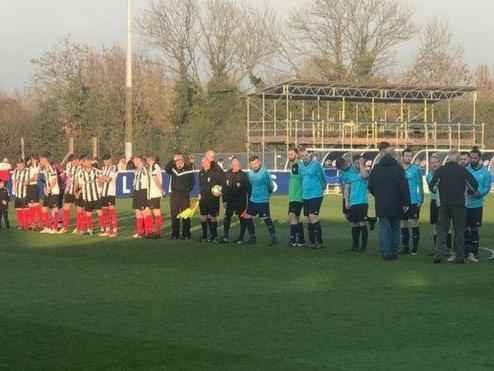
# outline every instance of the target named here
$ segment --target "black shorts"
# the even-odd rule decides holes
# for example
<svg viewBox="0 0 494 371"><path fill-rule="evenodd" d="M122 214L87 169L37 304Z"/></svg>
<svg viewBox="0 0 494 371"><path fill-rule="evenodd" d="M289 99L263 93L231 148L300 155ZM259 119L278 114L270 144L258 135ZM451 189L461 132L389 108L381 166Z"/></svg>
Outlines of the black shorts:
<svg viewBox="0 0 494 371"><path fill-rule="evenodd" d="M258 216L262 218L265 218L270 217L270 206L269 202L265 203L256 203L249 201L246 213L251 216Z"/></svg>
<svg viewBox="0 0 494 371"><path fill-rule="evenodd" d="M107 208L105 207L115 206L116 202L116 197L114 196L107 196L101 198L101 207Z"/></svg>
<svg viewBox="0 0 494 371"><path fill-rule="evenodd" d="M80 196L76 198L75 203L76 207L84 208L84 203L85 205L83 198L82 199L82 195L83 194L79 195Z"/></svg>
<svg viewBox="0 0 494 371"><path fill-rule="evenodd" d="M64 203L69 204L74 204L76 202L76 198L74 194L65 193L67 194L64 195Z"/></svg>
<svg viewBox="0 0 494 371"><path fill-rule="evenodd" d="M483 218L483 207L478 207L480 208L467 208L466 211L466 227L481 227Z"/></svg>
<svg viewBox="0 0 494 371"><path fill-rule="evenodd" d="M218 216L220 208L220 199L215 197L216 198L205 198L201 199L199 203L200 215L203 216L210 215L208 216L214 217Z"/></svg>
<svg viewBox="0 0 494 371"><path fill-rule="evenodd" d="M403 221L413 220L417 220L420 219L420 208L418 204L412 204L407 211L408 212L402 212L401 219Z"/></svg>
<svg viewBox="0 0 494 371"><path fill-rule="evenodd" d="M45 198L43 200L43 207L52 209L54 208L58 208L59 206L59 201L60 195L48 195L50 196L45 196Z"/></svg>
<svg viewBox="0 0 494 371"><path fill-rule="evenodd" d="M35 184L33 185L28 185L27 188L27 197L26 195L27 202L28 204L39 203L40 198L39 193L39 189L37 185Z"/></svg>
<svg viewBox="0 0 494 371"><path fill-rule="evenodd" d="M143 210L147 208L148 208L147 190L135 190L133 196L133 201L132 206L134 210Z"/></svg>
<svg viewBox="0 0 494 371"><path fill-rule="evenodd" d="M28 204L26 198L23 198L15 197L14 202L14 208L16 209L20 209L27 208L28 206Z"/></svg>
<svg viewBox="0 0 494 371"><path fill-rule="evenodd" d="M98 200L94 201L85 201L84 203L84 207L85 211L90 212L94 211L95 210L100 210L102 206L101 201L102 200Z"/></svg>
<svg viewBox="0 0 494 371"><path fill-rule="evenodd" d="M161 197L156 197L158 198L153 198L148 200L148 207L152 210L159 210L161 209L160 200L161 202Z"/></svg>
<svg viewBox="0 0 494 371"><path fill-rule="evenodd" d="M436 200L431 200L430 205L430 224L432 225L436 225L438 221L439 211Z"/></svg>
<svg viewBox="0 0 494 371"><path fill-rule="evenodd" d="M247 200L237 200L228 202L227 201L225 215L230 216L234 215L235 214L239 216L241 216L245 211L246 213L247 205Z"/></svg>
<svg viewBox="0 0 494 371"><path fill-rule="evenodd" d="M289 215L291 213L295 214L296 217L299 217L301 214L303 206L303 202L292 201L290 202L289 203L288 211Z"/></svg>
<svg viewBox="0 0 494 371"><path fill-rule="evenodd" d="M367 219L368 209L368 204L358 204L356 205L352 205L348 211L348 221L351 223L358 223L367 222L368 218Z"/></svg>
<svg viewBox="0 0 494 371"><path fill-rule="evenodd" d="M310 214L319 215L319 214L323 199L323 197L318 197L320 198L306 199L303 200L304 216L308 217Z"/></svg>

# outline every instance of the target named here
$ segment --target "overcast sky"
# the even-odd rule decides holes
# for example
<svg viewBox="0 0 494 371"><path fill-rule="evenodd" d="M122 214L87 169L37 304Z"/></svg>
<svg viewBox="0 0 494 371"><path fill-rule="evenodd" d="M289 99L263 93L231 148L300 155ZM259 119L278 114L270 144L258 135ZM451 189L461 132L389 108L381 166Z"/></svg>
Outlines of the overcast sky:
<svg viewBox="0 0 494 371"><path fill-rule="evenodd" d="M55 44L59 38L69 35L76 41L82 41L97 47L116 43L125 44L125 22L126 0L0 0L0 90L9 92L17 89L22 90L26 85L32 72L31 59L36 57ZM416 12L415 21L422 22L435 15L448 18L456 40L465 48L467 61L474 66L484 62L494 67L494 0L411 0ZM242 0L257 3L267 1L283 16L295 5L305 3L305 0ZM149 0L134 0L135 15L144 8ZM409 51L403 49L399 51L400 63L404 66L408 61Z"/></svg>

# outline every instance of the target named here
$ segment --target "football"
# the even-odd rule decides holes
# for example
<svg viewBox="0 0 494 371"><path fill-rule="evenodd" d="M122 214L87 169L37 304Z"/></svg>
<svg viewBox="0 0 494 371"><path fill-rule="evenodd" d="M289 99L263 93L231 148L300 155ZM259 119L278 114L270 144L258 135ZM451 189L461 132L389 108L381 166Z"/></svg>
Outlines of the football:
<svg viewBox="0 0 494 371"><path fill-rule="evenodd" d="M221 196L222 192L222 187L219 185L214 185L211 189L211 193L216 197L217 197Z"/></svg>

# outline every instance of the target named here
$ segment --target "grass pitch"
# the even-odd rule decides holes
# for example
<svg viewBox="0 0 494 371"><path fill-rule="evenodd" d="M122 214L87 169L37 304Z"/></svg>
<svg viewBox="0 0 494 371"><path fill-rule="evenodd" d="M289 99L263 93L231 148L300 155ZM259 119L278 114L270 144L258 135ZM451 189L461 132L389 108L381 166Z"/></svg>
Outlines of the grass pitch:
<svg viewBox="0 0 494 371"><path fill-rule="evenodd" d="M55 236L0 230L0 369L237 369L294 370L317 369L346 370L360 369L417 370L477 370L494 368L493 262L486 261L486 252L481 263L461 265L449 264L433 265L426 255L430 250L431 240L426 206L423 213L421 248L417 257L405 256L394 262L383 262L377 252L377 233L372 231L369 254L346 252L350 244L349 227L340 214L341 197L327 196L322 211L325 248L320 251L287 248L286 198L274 197L272 208L281 242L278 248L268 248L264 224L257 223L259 242L256 247L238 247L169 240L130 240L135 223L127 200L119 201L122 235L114 240L84 236ZM493 203L489 202L485 211L485 224L481 232L481 246L494 246ZM163 210L168 211L168 200L163 200ZM238 230L236 225L230 235L235 236Z"/></svg>

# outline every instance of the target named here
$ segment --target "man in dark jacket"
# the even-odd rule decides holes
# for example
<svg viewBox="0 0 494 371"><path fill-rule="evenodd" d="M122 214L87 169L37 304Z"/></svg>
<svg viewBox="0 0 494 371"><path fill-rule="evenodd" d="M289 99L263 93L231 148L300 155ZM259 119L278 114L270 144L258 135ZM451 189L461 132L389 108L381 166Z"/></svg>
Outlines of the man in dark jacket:
<svg viewBox="0 0 494 371"><path fill-rule="evenodd" d="M410 206L410 195L403 167L399 165L395 158L395 151L391 148L387 148L382 158L372 171L369 178L369 190L375 199L376 216L379 217L379 237L381 254L385 260L396 260L399 249L400 229L400 219L402 212L407 210Z"/></svg>
<svg viewBox="0 0 494 371"><path fill-rule="evenodd" d="M8 216L8 206L10 197L7 188L6 189L4 180L0 179L0 229L2 224L2 218L4 221L5 225L7 229L11 227L10 226Z"/></svg>
<svg viewBox="0 0 494 371"><path fill-rule="evenodd" d="M170 199L171 224L172 230L172 239L176 240L180 238L180 219L176 219L178 214L190 207L190 193L194 187L195 183L195 178L193 164L193 157L189 157L189 163L186 165L183 153L176 153L173 158L168 163L165 167L165 171L170 175L170 188L171 192ZM190 218L183 220L182 238L185 240L190 240L191 236L190 227L191 229Z"/></svg>
<svg viewBox="0 0 494 371"><path fill-rule="evenodd" d="M235 213L239 217L240 223L240 235L233 243L242 244L246 229L245 219L241 216L246 212L248 200L251 192L251 186L248 175L244 172L242 170L241 164L238 158L233 157L231 161L231 169L226 172L226 178L223 190L223 202L225 206L225 216L223 221L224 229L224 233L223 237L220 241L220 243L229 243L229 233L232 217Z"/></svg>
<svg viewBox="0 0 494 371"><path fill-rule="evenodd" d="M439 210L438 223L438 243L435 254L434 263L440 263L445 255L447 241L447 237L452 221L455 238L456 263L464 263L465 256L464 241L464 233L466 218L466 206L465 191L474 194L478 188L478 183L471 173L459 165L459 159L460 155L458 151L454 150L449 152L447 163L436 171L432 179L429 183L429 187L431 191L436 193Z"/></svg>
<svg viewBox="0 0 494 371"><path fill-rule="evenodd" d="M206 156L201 159L201 169L199 173L199 183L200 189L199 200L199 204L202 232L201 242L218 242L217 237L217 218L220 208L220 200L221 192L218 194L213 194L213 187L218 186L223 187L225 180L225 173L215 161L210 161Z"/></svg>

